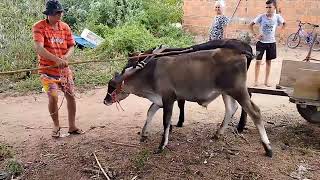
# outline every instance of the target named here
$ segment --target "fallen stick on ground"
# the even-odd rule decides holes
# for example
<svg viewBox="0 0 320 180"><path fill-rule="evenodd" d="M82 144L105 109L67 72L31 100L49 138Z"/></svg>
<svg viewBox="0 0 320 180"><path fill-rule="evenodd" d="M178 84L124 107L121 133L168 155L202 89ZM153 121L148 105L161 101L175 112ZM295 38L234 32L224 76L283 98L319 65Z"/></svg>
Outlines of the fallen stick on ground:
<svg viewBox="0 0 320 180"><path fill-rule="evenodd" d="M251 150L245 149L229 148L227 150L233 151L244 152L254 153L258 153L258 151Z"/></svg>
<svg viewBox="0 0 320 180"><path fill-rule="evenodd" d="M245 140L246 143L250 145L251 145L249 141L242 135L244 134L240 134L235 128L233 131L234 134L238 136L244 140Z"/></svg>
<svg viewBox="0 0 320 180"><path fill-rule="evenodd" d="M242 135L244 134L238 134L238 136L242 138L242 139L246 141L246 143L250 145L250 142Z"/></svg>
<svg viewBox="0 0 320 180"><path fill-rule="evenodd" d="M286 124L278 124L280 125L276 125L272 128L279 128L277 127L281 128L279 127L284 127L288 125Z"/></svg>
<svg viewBox="0 0 320 180"><path fill-rule="evenodd" d="M98 128L103 128L107 127L103 125L101 126L91 126L89 130L92 130Z"/></svg>
<svg viewBox="0 0 320 180"><path fill-rule="evenodd" d="M269 124L275 125L275 123L270 121L267 121L268 125Z"/></svg>
<svg viewBox="0 0 320 180"><path fill-rule="evenodd" d="M227 149L226 147L225 151L227 151L225 152L231 155L238 155L240 151L241 150Z"/></svg>
<svg viewBox="0 0 320 180"><path fill-rule="evenodd" d="M93 154L97 163L99 167L103 173L107 180L110 180L109 176L108 176L103 168L100 163L95 153L93 151Z"/></svg>
<svg viewBox="0 0 320 180"><path fill-rule="evenodd" d="M20 125L26 129L36 129L34 127L24 126L26 125Z"/></svg>
<svg viewBox="0 0 320 180"><path fill-rule="evenodd" d="M37 128L38 129L54 129L52 127L48 128L50 127L43 127L41 126ZM68 127L62 126L60 127L61 129L66 128L70 128ZM34 129L36 129L36 128L31 127Z"/></svg>
<svg viewBox="0 0 320 180"><path fill-rule="evenodd" d="M58 156L58 154L49 154L51 153L43 155L41 156L43 157L54 156Z"/></svg>

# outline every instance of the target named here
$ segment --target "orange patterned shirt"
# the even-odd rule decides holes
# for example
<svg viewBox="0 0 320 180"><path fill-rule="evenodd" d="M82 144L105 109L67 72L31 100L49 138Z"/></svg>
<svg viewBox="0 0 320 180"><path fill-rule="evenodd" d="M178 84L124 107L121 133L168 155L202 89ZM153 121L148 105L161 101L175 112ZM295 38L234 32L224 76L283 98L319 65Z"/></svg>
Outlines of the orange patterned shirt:
<svg viewBox="0 0 320 180"><path fill-rule="evenodd" d="M67 53L70 47L75 45L75 42L73 38L71 29L70 28L66 23L59 21L58 23L58 27L59 28L55 29L49 24L47 19L44 19L34 24L32 30L33 36L33 40L40 43L43 43L45 49L49 51L51 53L61 58ZM41 74L45 74L55 76L59 76L60 74L59 68L52 68L50 69L39 70L40 75ZM38 55L39 61L39 67L49 66L57 64L55 62Z"/></svg>

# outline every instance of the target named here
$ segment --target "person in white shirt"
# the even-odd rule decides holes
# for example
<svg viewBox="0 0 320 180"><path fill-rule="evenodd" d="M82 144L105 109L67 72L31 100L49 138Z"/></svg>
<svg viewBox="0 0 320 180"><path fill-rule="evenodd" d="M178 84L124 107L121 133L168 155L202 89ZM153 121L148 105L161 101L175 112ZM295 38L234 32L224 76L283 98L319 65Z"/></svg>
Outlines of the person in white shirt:
<svg viewBox="0 0 320 180"><path fill-rule="evenodd" d="M270 71L271 67L271 60L276 59L277 55L276 48L276 40L275 35L277 26L282 25L283 29L285 26L285 22L281 15L275 13L276 3L274 0L266 0L266 10L267 12L258 16L251 22L249 27L254 37L258 39L256 46L256 52L257 58L256 56L255 75L255 79L254 86L259 86L258 81L261 61L264 53L266 50L266 72L264 84L265 86L270 87L269 80ZM256 33L253 28L255 24L259 24L259 33Z"/></svg>

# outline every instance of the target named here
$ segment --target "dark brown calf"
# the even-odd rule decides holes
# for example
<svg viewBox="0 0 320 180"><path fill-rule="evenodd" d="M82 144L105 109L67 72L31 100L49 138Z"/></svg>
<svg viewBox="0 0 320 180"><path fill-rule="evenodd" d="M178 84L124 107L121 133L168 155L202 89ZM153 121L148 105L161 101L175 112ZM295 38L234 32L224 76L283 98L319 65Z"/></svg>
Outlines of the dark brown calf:
<svg viewBox="0 0 320 180"><path fill-rule="evenodd" d="M168 139L173 105L174 101L179 100L185 100L195 102L201 105L206 106L217 97L221 94L232 97L227 100L226 111L226 115L222 125L217 134L222 134L224 129L231 119L232 107L236 100L249 115L253 120L259 132L265 151L268 156L272 156L272 150L264 127L259 108L251 101L246 85L247 70L247 56L236 50L219 48L214 50L210 50L198 51L185 54L155 58L150 60L143 69L139 70L129 65L124 69L121 75L116 75L113 79L109 81L108 88L108 92L104 100L105 105L111 105L115 96L119 100L125 99L130 93L148 99L158 106L164 108L163 119L164 133L159 147L159 151L163 150L168 143Z"/></svg>

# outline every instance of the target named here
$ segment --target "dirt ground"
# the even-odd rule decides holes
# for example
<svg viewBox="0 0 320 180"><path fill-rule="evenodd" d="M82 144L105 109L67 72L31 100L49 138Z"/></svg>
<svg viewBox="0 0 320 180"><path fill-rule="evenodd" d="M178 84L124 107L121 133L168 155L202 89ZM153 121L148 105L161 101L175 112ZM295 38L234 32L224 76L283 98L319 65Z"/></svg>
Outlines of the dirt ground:
<svg viewBox="0 0 320 180"><path fill-rule="evenodd" d="M58 139L52 139L50 135L52 122L47 111L47 99L45 94L39 94L16 97L6 97L0 94L0 143L11 146L17 159L23 163L25 170L20 179L57 179L66 180L105 179L98 166L93 155L94 151L102 165L113 179L247 179L320 179L320 127L306 122L298 113L294 104L290 103L287 97L282 97L253 94L253 101L261 108L263 119L266 123L266 129L274 151L274 158L264 157L264 151L259 139L258 132L249 118L248 129L241 135L235 133L232 126L226 131L225 136L218 140L212 138L224 114L224 105L220 97L205 109L194 103L186 103L186 120L183 128L173 128L168 147L162 154L152 154L159 144L162 130L162 111L157 112L150 130L150 136L147 142L140 144L139 135L145 120L147 109L151 103L147 100L132 95L121 103L125 111L117 110L116 106L105 106L102 101L106 93L106 86L77 95L77 123L86 133L79 136L70 136ZM300 60L304 58L307 52L305 48L292 50L284 47L279 47L279 58L272 63L272 85L275 86L279 81L282 59ZM60 120L63 127L67 127L66 103L64 103L60 112ZM254 61L249 71L248 85L252 84L253 79ZM175 104L172 124L176 124L178 116L178 109ZM0 160L0 171L4 169L6 160ZM240 115L239 109L233 123L237 123ZM261 83L264 75L265 63L262 67ZM320 59L320 53L315 53L313 57ZM63 132L67 133L67 128L63 128Z"/></svg>

